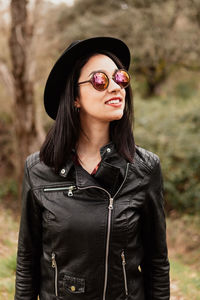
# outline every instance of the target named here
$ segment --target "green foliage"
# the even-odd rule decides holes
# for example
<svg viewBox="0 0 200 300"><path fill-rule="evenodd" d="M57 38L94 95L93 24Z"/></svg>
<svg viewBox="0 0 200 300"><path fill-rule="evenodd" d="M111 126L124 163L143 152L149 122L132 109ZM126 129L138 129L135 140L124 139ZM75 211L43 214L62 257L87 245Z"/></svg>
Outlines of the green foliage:
<svg viewBox="0 0 200 300"><path fill-rule="evenodd" d="M13 299L15 287L15 281L16 261L16 254L6 258L0 259L0 298L3 300L9 300Z"/></svg>
<svg viewBox="0 0 200 300"><path fill-rule="evenodd" d="M12 179L8 179L4 180L4 181L0 183L0 200L4 198L4 197L8 195L13 195L11 196L17 197L17 184L16 180Z"/></svg>
<svg viewBox="0 0 200 300"><path fill-rule="evenodd" d="M191 267L200 274L200 263L199 259L200 247L200 224L199 211L194 215L185 214L179 215L176 211L172 211L169 218L167 218L167 231L168 243L169 247L174 249L172 257L179 260L182 264Z"/></svg>
<svg viewBox="0 0 200 300"><path fill-rule="evenodd" d="M5 258L0 260L0 278L9 277L10 275L15 273L16 271L16 254L15 254L7 258Z"/></svg>
<svg viewBox="0 0 200 300"><path fill-rule="evenodd" d="M200 156L199 140L200 132L200 119L199 115L200 105L198 97L189 99L167 98L162 99L154 98L149 101L145 101L138 98L135 99L135 115L136 119L135 126L135 131L136 143L149 150L158 154L160 158L164 177L165 197L167 204L168 210L175 209L179 211L191 213L199 211L200 207Z"/></svg>
<svg viewBox="0 0 200 300"><path fill-rule="evenodd" d="M58 45L59 53L62 51L64 46L75 40L87 38L94 36L112 36L123 39L128 45L133 56L130 71L138 75L142 75L146 81L145 97L153 96L159 87L168 77L177 65L191 67L195 68L199 70L199 56L200 46L198 37L199 25L198 19L199 11L199 5L195 0L191 6L191 0L178 1L170 0L165 1L157 0L139 0L135 1L129 0L116 1L112 0L101 1L95 0L77 0L71 8L63 4L56 7L54 14L51 10L50 16L45 23L45 33L53 45L48 47L52 52L55 49L54 44ZM185 87L177 87L178 94L182 97L187 97L190 89Z"/></svg>
<svg viewBox="0 0 200 300"><path fill-rule="evenodd" d="M176 85L175 90L175 95L178 97L185 99L187 99L193 96L197 93L197 87L194 81L187 81L183 82L180 82Z"/></svg>
<svg viewBox="0 0 200 300"><path fill-rule="evenodd" d="M1 111L3 112L0 112L0 122L4 124L4 126L12 124L12 119L11 114L5 112L5 111Z"/></svg>
<svg viewBox="0 0 200 300"><path fill-rule="evenodd" d="M200 291L200 272L196 272L189 267L190 266L185 265L180 261L172 259L170 260L171 264L171 279L176 282L180 289L183 295L188 299L193 299L200 300L199 289Z"/></svg>

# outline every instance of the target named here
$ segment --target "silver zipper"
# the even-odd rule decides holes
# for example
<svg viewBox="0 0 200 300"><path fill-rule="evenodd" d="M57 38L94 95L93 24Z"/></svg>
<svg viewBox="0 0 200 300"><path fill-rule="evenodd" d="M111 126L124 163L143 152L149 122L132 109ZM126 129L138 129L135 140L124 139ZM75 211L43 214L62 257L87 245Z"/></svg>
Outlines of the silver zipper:
<svg viewBox="0 0 200 300"><path fill-rule="evenodd" d="M77 189L76 188L76 186L70 186L68 187L64 186L66 187L56 187L44 188L43 190L44 192L57 191L63 191L68 190L68 196L73 196L73 190Z"/></svg>
<svg viewBox="0 0 200 300"><path fill-rule="evenodd" d="M111 197L110 193L106 190L100 187L96 186L90 186L82 188L78 187L79 191L80 190L91 188L95 188L100 189L104 191L108 194L109 198L109 203L108 210L109 208L108 215L108 226L106 244L106 248L105 265L105 269L104 282L103 299L104 300L105 300L107 286L108 272L108 265L109 247L110 236L111 222L111 215L113 208L113 203L114 199L121 189L127 177L128 171L129 163L127 163L126 171L124 179L121 185L113 197Z"/></svg>
<svg viewBox="0 0 200 300"><path fill-rule="evenodd" d="M105 264L105 268L104 283L103 300L105 299L106 289L107 285L108 269L108 263L109 245L110 236L111 218L111 213L113 209L113 198L112 198L110 193L106 190L100 187L96 186L90 186L82 188L78 187L79 190L82 190L92 188L96 188L102 190L108 194L109 198L109 203L108 210L109 208L108 215L108 227L106 243L106 249Z"/></svg>
<svg viewBox="0 0 200 300"><path fill-rule="evenodd" d="M54 278L55 286L55 295L58 296L58 290L57 286L58 272L57 265L55 257L55 253L52 253L52 268L56 269L55 270L55 280Z"/></svg>
<svg viewBox="0 0 200 300"><path fill-rule="evenodd" d="M128 292L127 281L126 270L126 266L125 268L126 262L125 258L124 249L121 254L122 262L123 273L124 279L125 292L126 296L128 296Z"/></svg>

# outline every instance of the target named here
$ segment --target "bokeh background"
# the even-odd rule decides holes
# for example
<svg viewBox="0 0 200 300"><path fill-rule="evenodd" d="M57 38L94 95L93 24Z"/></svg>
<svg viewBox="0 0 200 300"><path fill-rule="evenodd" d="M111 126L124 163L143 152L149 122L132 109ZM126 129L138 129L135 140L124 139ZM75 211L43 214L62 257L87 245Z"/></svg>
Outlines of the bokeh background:
<svg viewBox="0 0 200 300"><path fill-rule="evenodd" d="M164 179L167 223L167 234L171 267L171 299L200 300L200 147L199 143L200 131L200 0L70 0L66 1L24 0L0 0L0 169L0 300L13 300L16 263L16 252L20 213L20 197L24 160L28 154L38 150L52 122L43 111L43 93L45 82L53 64L65 47L75 40L98 36L112 36L123 39L131 49L132 57L130 70L134 95L135 120L134 129L136 144L156 153L160 156Z"/></svg>

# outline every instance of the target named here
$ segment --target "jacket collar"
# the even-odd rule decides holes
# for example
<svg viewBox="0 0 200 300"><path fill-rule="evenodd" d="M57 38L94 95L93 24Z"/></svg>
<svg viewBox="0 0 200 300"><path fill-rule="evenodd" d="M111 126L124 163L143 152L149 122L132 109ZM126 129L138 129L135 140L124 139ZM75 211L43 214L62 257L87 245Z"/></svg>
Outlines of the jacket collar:
<svg viewBox="0 0 200 300"><path fill-rule="evenodd" d="M124 158L120 156L116 150L115 146L113 142L109 142L109 143L100 148L101 162L98 169L96 175L92 176L85 170L81 166L75 165L76 177L76 183L78 187L84 187L93 185L103 187L107 190L112 194L116 188L119 183L123 180L125 173L127 162ZM67 177L70 170L74 165L72 159L67 162L65 167L60 170L60 176Z"/></svg>

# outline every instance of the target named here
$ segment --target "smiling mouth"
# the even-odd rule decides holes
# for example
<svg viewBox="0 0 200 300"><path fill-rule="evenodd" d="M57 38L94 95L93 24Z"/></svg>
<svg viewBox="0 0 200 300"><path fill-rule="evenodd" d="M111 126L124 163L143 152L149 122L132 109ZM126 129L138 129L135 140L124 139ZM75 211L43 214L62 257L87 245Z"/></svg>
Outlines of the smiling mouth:
<svg viewBox="0 0 200 300"><path fill-rule="evenodd" d="M105 102L105 104L118 104L122 102L123 101L119 98L115 99L111 99Z"/></svg>

